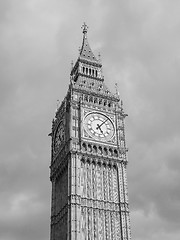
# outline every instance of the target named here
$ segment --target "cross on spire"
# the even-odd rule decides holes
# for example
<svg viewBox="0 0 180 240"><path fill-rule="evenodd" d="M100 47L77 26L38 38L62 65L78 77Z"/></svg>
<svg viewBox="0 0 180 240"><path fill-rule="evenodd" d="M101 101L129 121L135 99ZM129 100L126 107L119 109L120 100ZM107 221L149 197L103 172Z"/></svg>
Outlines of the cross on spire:
<svg viewBox="0 0 180 240"><path fill-rule="evenodd" d="M87 31L88 27L85 22L84 22L81 28L83 29L83 31L84 37L87 33Z"/></svg>

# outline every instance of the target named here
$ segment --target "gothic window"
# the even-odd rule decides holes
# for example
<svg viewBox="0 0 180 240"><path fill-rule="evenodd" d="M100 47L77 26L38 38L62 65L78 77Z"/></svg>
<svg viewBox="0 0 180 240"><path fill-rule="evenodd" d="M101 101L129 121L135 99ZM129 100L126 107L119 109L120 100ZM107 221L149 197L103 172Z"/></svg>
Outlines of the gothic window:
<svg viewBox="0 0 180 240"><path fill-rule="evenodd" d="M103 87L102 85L99 85L98 90L101 91Z"/></svg>
<svg viewBox="0 0 180 240"><path fill-rule="evenodd" d="M99 154L102 154L102 148L103 147L99 146L98 151Z"/></svg>
<svg viewBox="0 0 180 240"><path fill-rule="evenodd" d="M91 167L89 159L87 161L87 197L90 198L91 196L91 189L92 191L91 186L92 188L91 183Z"/></svg>
<svg viewBox="0 0 180 240"><path fill-rule="evenodd" d="M88 97L89 96L85 95L84 100L88 102Z"/></svg>
<svg viewBox="0 0 180 240"><path fill-rule="evenodd" d="M96 191L97 186L96 179L96 166L94 160L92 163L92 194L93 198L96 198L97 196L96 192L97 190Z"/></svg>
<svg viewBox="0 0 180 240"><path fill-rule="evenodd" d="M120 130L119 133L120 133L120 137L123 138L123 130Z"/></svg>
<svg viewBox="0 0 180 240"><path fill-rule="evenodd" d="M104 148L104 154L107 155L108 155L108 153L107 148Z"/></svg>
<svg viewBox="0 0 180 240"><path fill-rule="evenodd" d="M112 186L113 188L112 183L112 169L110 163L108 166L108 171L107 175L108 173L108 178L109 192L109 200L112 201Z"/></svg>
<svg viewBox="0 0 180 240"><path fill-rule="evenodd" d="M85 67L83 67L83 74L85 71Z"/></svg>
<svg viewBox="0 0 180 240"><path fill-rule="evenodd" d="M94 76L94 68L92 71L92 75Z"/></svg>
<svg viewBox="0 0 180 240"><path fill-rule="evenodd" d="M106 170L106 166L107 165L103 164L103 184L104 196L104 200L107 200L107 181Z"/></svg>
<svg viewBox="0 0 180 240"><path fill-rule="evenodd" d="M121 127L123 126L123 120L121 118L119 122Z"/></svg>
<svg viewBox="0 0 180 240"><path fill-rule="evenodd" d="M121 140L120 143L121 147L125 147L125 144L123 140Z"/></svg>
<svg viewBox="0 0 180 240"><path fill-rule="evenodd" d="M102 198L102 179L101 170L101 166L99 162L97 165L96 180L97 178L97 198L100 199Z"/></svg>
<svg viewBox="0 0 180 240"><path fill-rule="evenodd" d="M90 95L89 102L93 102L93 97L91 96Z"/></svg>
<svg viewBox="0 0 180 240"><path fill-rule="evenodd" d="M120 214L118 213L116 213L116 225L115 223L116 229L116 233L117 239L121 239L121 235L120 222Z"/></svg>
<svg viewBox="0 0 180 240"><path fill-rule="evenodd" d="M116 149L114 151L114 156L117 157L118 157L118 153Z"/></svg>
<svg viewBox="0 0 180 240"><path fill-rule="evenodd" d="M81 234L83 240L84 239L86 238L86 230L87 232L86 225L86 212L84 207L82 207L81 210L81 224L82 234L81 232L82 236Z"/></svg>
<svg viewBox="0 0 180 240"><path fill-rule="evenodd" d="M98 102L97 98L94 98L94 103L97 103Z"/></svg>
<svg viewBox="0 0 180 240"><path fill-rule="evenodd" d="M91 69L89 69L89 73L91 76Z"/></svg>
<svg viewBox="0 0 180 240"><path fill-rule="evenodd" d="M88 74L88 68L86 68L86 74Z"/></svg>
<svg viewBox="0 0 180 240"><path fill-rule="evenodd" d="M98 239L97 236L98 238L97 231L98 231L97 224L97 213L95 209L93 212L94 226L94 240L98 240Z"/></svg>
<svg viewBox="0 0 180 240"><path fill-rule="evenodd" d="M90 159L88 157L87 162L87 169L89 167L90 163Z"/></svg>
<svg viewBox="0 0 180 240"><path fill-rule="evenodd" d="M88 144L88 151L91 152L92 150L92 148L90 144Z"/></svg>
<svg viewBox="0 0 180 240"><path fill-rule="evenodd" d="M109 151L109 155L112 156L113 151L112 150L110 147Z"/></svg>
<svg viewBox="0 0 180 240"><path fill-rule="evenodd" d="M85 166L84 162L84 158L82 158L81 161L81 191L83 194L84 182L84 173L85 175L84 168L84 164Z"/></svg>
<svg viewBox="0 0 180 240"><path fill-rule="evenodd" d="M94 144L93 149L93 153L97 153L97 148Z"/></svg>
<svg viewBox="0 0 180 240"><path fill-rule="evenodd" d="M95 70L95 75L97 78L97 70Z"/></svg>
<svg viewBox="0 0 180 240"><path fill-rule="evenodd" d="M87 148L85 143L82 144L82 149L83 151L87 151Z"/></svg>
<svg viewBox="0 0 180 240"><path fill-rule="evenodd" d="M118 184L117 169L115 165L113 167L113 175L112 176L113 180L112 178L113 186L113 198L114 202L118 202Z"/></svg>

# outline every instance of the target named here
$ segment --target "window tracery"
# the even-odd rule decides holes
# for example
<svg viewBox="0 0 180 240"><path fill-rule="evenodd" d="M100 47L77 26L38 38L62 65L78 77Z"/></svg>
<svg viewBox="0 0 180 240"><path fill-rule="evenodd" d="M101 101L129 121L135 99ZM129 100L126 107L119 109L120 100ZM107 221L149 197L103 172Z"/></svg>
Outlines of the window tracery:
<svg viewBox="0 0 180 240"><path fill-rule="evenodd" d="M92 236L94 240L112 240L121 238L119 225L120 223L120 216L118 208L112 211L104 208L104 204L112 205L112 209L114 208L115 204L119 204L118 190L117 169L114 165L108 164L102 164L93 160L88 159L85 163L82 158L81 165L81 186L83 193L82 193L81 218L81 228L82 236L86 236L88 235L91 240ZM94 209L88 205L87 201L89 202L96 203L96 209Z"/></svg>

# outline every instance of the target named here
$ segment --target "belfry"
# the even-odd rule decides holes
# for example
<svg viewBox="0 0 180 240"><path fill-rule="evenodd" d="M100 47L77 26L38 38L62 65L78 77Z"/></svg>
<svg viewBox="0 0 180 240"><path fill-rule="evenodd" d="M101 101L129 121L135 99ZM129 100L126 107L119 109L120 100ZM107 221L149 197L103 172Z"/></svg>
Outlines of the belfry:
<svg viewBox="0 0 180 240"><path fill-rule="evenodd" d="M128 115L124 113L122 102L117 94L113 94L105 85L102 70L102 64L95 56L92 51L88 42L87 33L87 24L82 25L83 33L83 40L77 61L73 66L70 75L70 81L69 88L65 97L61 104L58 108L52 123L52 131L51 135L52 139L51 155L50 178L52 185L51 216L51 233L50 240L131 240L128 197L127 178L126 167L127 169L127 151L125 139L125 130L124 119Z"/></svg>

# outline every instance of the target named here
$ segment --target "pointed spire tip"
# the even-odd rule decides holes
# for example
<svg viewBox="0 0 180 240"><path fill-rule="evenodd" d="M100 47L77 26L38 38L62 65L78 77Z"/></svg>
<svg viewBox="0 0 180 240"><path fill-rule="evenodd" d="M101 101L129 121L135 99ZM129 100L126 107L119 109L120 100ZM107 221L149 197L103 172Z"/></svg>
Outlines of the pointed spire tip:
<svg viewBox="0 0 180 240"><path fill-rule="evenodd" d="M88 27L85 22L84 22L81 28L83 29L83 34L86 35L87 33Z"/></svg>

